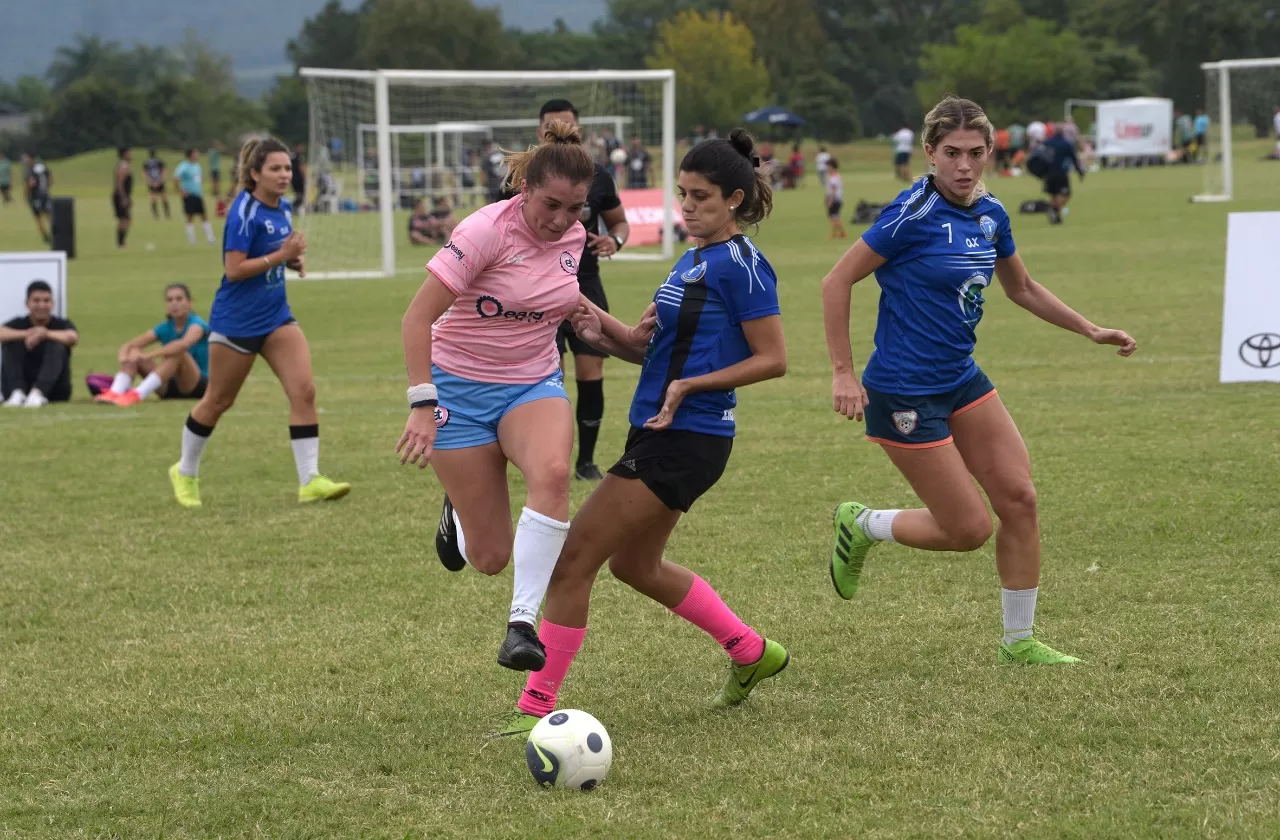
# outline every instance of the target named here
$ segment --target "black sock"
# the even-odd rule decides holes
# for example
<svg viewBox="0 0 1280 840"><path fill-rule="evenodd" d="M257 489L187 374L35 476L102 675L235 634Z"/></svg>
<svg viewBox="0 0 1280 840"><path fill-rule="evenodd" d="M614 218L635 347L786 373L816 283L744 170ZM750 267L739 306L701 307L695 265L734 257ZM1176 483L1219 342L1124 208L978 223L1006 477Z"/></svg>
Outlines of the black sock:
<svg viewBox="0 0 1280 840"><path fill-rule="evenodd" d="M577 397L576 416L578 427L579 441L578 464L594 463L594 453L603 414L604 402L602 380L577 380Z"/></svg>
<svg viewBox="0 0 1280 840"><path fill-rule="evenodd" d="M186 428L199 437L207 438L212 434L214 427L204 425L194 420L193 416L189 415L186 421Z"/></svg>
<svg viewBox="0 0 1280 840"><path fill-rule="evenodd" d="M126 232L123 230L117 230L117 242L118 246L122 246L125 244Z"/></svg>

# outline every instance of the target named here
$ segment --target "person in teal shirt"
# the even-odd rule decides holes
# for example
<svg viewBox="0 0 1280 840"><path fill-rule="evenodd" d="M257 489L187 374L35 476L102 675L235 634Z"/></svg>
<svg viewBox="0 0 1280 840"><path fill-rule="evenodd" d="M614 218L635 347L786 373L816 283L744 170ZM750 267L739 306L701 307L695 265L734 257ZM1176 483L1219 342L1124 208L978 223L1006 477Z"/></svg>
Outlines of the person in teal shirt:
<svg viewBox="0 0 1280 840"><path fill-rule="evenodd" d="M0 197L5 205L12 202L11 189L11 182L12 162L4 152L0 151Z"/></svg>
<svg viewBox="0 0 1280 840"><path fill-rule="evenodd" d="M1203 109L1198 107L1194 121L1195 143L1195 150L1197 162L1208 162L1208 148L1210 119Z"/></svg>
<svg viewBox="0 0 1280 840"><path fill-rule="evenodd" d="M122 345L118 355L119 369L110 388L95 396L97 402L126 407L139 403L158 392L161 399L200 399L207 389L209 328L206 321L193 311L190 289L183 283L172 283L165 288L167 318L153 328ZM150 352L145 349L158 342L161 347ZM135 387L132 382L137 375L144 379Z"/></svg>
<svg viewBox="0 0 1280 840"><path fill-rule="evenodd" d="M200 216L208 244L216 244L212 227L208 220L203 197L203 170L199 161L200 151L194 147L187 150L185 158L174 170L174 178L183 199L184 213L186 217L186 232L189 243L194 245L196 241L194 222L195 216Z"/></svg>

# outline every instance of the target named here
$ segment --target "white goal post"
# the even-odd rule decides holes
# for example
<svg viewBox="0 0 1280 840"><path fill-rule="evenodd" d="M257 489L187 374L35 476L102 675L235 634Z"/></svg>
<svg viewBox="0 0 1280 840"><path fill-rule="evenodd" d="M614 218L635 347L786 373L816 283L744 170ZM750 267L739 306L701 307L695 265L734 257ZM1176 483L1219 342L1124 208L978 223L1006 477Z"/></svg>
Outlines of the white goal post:
<svg viewBox="0 0 1280 840"><path fill-rule="evenodd" d="M533 143L540 104L559 97L574 102L591 149L614 148L623 141L640 142L653 158L653 172L664 196L674 195L676 158L675 113L675 74L674 70L514 71L477 71L353 70L302 68L299 72L307 87L310 110L309 175L316 193L299 222L308 237L308 276L353 277L392 276L398 270L397 249L408 240L396 218L416 198L453 197L474 206L485 201L478 144L522 148ZM660 249L627 249L618 257L671 259L674 253L675 219L670 200L664 200ZM413 260L419 270L426 257Z"/></svg>
<svg viewBox="0 0 1280 840"><path fill-rule="evenodd" d="M1280 57L1265 58L1237 59L1202 63L1200 68L1206 72L1206 112L1218 129L1217 166L1214 160L1206 160L1204 192L1192 197L1192 202L1225 202L1233 199L1233 150L1235 119L1232 100L1232 71L1255 71L1269 68L1276 71L1275 76L1267 75L1270 80L1280 80Z"/></svg>

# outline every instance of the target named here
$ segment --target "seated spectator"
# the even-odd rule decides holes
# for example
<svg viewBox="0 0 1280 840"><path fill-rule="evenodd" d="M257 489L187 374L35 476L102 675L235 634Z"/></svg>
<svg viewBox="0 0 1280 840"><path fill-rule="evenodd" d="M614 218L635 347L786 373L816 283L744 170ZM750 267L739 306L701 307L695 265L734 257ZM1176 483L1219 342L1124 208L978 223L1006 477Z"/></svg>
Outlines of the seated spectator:
<svg viewBox="0 0 1280 840"><path fill-rule="evenodd" d="M447 241L458 222L452 211L447 198L437 198L434 203L434 208L429 214L425 210L425 200L418 200L409 222L409 234L411 242L416 245L443 244Z"/></svg>
<svg viewBox="0 0 1280 840"><path fill-rule="evenodd" d="M186 284L174 283L165 288L167 316L164 321L123 345L118 352L119 369L110 388L97 395L94 401L125 407L135 405L158 391L161 399L199 399L204 395L207 385L208 363L208 325L200 316L192 312L191 294ZM144 377L141 383L133 387L134 376ZM150 352L145 349L158 342L161 347Z"/></svg>
<svg viewBox="0 0 1280 840"><path fill-rule="evenodd" d="M38 408L50 402L69 401L71 393L70 354L79 337L72 321L53 316L54 302L51 286L41 279L28 284L26 295L27 316L12 319L0 327L0 394L6 407Z"/></svg>

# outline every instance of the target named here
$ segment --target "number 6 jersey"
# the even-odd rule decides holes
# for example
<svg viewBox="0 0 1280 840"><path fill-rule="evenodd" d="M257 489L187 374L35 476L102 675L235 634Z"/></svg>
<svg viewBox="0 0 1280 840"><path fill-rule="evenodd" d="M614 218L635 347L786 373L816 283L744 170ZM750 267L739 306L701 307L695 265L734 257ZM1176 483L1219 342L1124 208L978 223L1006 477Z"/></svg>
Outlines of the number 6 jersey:
<svg viewBox="0 0 1280 840"><path fill-rule="evenodd" d="M209 321L211 331L234 337L262 336L270 333L292 319L285 291L285 265L278 264L260 273L240 281L230 282L224 274L213 303ZM229 251L244 252L249 260L257 260L278 250L293 230L290 201L281 198L277 207L271 207L254 198L250 192L241 191L234 200L228 213L223 235L223 254Z"/></svg>

